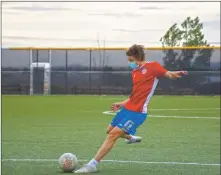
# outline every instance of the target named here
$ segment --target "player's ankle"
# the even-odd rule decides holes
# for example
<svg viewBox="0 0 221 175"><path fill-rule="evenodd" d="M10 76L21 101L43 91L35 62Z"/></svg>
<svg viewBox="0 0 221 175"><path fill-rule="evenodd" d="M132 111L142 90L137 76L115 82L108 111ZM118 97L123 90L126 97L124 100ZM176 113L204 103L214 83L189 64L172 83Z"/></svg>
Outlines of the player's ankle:
<svg viewBox="0 0 221 175"><path fill-rule="evenodd" d="M136 139L136 137L132 135L129 135L131 136L126 139L129 141L135 141Z"/></svg>
<svg viewBox="0 0 221 175"><path fill-rule="evenodd" d="M131 136L130 142L131 141L136 141L136 137L135 136Z"/></svg>
<svg viewBox="0 0 221 175"><path fill-rule="evenodd" d="M87 164L90 166L95 166L95 168L98 164L98 161L97 161L94 159L93 159Z"/></svg>

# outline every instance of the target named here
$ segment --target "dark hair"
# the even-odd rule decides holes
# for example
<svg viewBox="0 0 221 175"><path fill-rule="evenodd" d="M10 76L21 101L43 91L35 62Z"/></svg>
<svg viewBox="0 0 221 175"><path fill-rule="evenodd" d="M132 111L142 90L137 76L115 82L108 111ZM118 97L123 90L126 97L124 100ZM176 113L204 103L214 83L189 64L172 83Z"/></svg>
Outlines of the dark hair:
<svg viewBox="0 0 221 175"><path fill-rule="evenodd" d="M128 56L132 56L138 61L144 61L145 59L144 46L135 44L133 45L127 50L126 55Z"/></svg>

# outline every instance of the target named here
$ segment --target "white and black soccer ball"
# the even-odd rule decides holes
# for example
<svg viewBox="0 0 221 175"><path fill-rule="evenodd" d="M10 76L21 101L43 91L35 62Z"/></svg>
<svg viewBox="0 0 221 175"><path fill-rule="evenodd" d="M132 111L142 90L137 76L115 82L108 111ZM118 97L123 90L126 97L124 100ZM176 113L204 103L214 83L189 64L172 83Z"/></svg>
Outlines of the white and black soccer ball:
<svg viewBox="0 0 221 175"><path fill-rule="evenodd" d="M62 171L67 172L72 172L77 166L78 161L76 156L74 154L70 153L64 153L64 154L60 156L59 161L59 165Z"/></svg>

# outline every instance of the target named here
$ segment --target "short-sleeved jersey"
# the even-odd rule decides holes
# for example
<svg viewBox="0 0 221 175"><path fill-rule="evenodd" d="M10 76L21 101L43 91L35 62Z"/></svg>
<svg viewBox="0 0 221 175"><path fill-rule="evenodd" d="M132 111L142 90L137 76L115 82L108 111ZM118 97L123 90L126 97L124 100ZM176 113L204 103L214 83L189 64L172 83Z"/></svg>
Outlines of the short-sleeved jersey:
<svg viewBox="0 0 221 175"><path fill-rule="evenodd" d="M162 67L159 63L155 62L147 62L147 63L138 68L133 70L132 74L133 88L132 92L129 98L130 100L126 103L125 108L132 111L143 113L147 113L147 110L148 104L150 100L153 95L158 83L159 79L165 75L167 71L166 69Z"/></svg>

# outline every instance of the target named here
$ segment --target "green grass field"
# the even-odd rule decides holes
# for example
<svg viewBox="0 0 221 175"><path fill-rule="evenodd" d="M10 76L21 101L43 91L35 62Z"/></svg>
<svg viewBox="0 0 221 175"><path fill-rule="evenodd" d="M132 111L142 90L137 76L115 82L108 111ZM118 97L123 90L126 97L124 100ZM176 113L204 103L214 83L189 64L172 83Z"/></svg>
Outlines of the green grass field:
<svg viewBox="0 0 221 175"><path fill-rule="evenodd" d="M106 136L105 131L113 115L102 114L105 111L109 111L109 107L111 103L125 99L125 97L119 96L2 96L2 175L50 175L63 174L58 167L57 159L65 152L72 152L81 160L90 160L94 155L102 143ZM220 175L220 96L213 97L185 96L154 96L149 107L149 117L143 125L138 129L137 134L143 137L143 142L129 145L125 144L123 139L118 140L111 153L99 165L100 175L177 175ZM87 161L80 161L79 166L83 165Z"/></svg>

